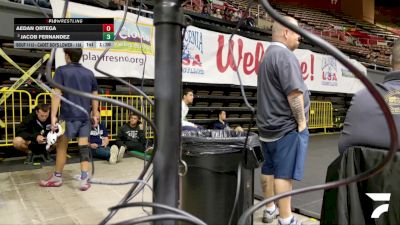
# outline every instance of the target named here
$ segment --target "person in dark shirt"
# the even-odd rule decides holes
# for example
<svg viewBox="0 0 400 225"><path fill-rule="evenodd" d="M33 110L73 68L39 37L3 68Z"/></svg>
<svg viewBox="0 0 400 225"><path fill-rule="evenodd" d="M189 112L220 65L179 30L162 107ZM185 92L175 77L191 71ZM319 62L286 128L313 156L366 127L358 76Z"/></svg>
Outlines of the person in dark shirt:
<svg viewBox="0 0 400 225"><path fill-rule="evenodd" d="M348 110L339 142L338 147L341 154L345 152L349 148L353 146L363 146L384 149L389 149L390 145L390 137L388 127L382 111L370 93L365 88L356 93L352 98L351 105ZM400 46L400 40L397 40L394 44L392 50L392 66L393 70L386 75L383 82L377 84L377 88L384 97L391 111L398 130L400 127ZM398 138L400 141L400 132L398 132Z"/></svg>
<svg viewBox="0 0 400 225"><path fill-rule="evenodd" d="M268 198L280 193L286 192L291 190L293 185L293 181L302 179L304 172L304 166L308 145L308 137L309 135L307 127L308 113L310 105L309 93L308 89L303 80L299 62L293 51L298 48L300 36L277 22L274 22L272 32L272 42L265 52L265 56L260 64L257 82L257 123L261 144L265 157L265 161L262 168L261 183L265 197ZM291 198L287 197L278 200L279 211L273 202L267 204L263 216L262 221L266 223L271 223L279 214L278 224L298 224L300 223L293 215L291 211ZM286 21L298 26L298 22L293 17L283 17Z"/></svg>
<svg viewBox="0 0 400 225"><path fill-rule="evenodd" d="M222 110L218 110L220 111L217 111L218 115L218 119L213 125L213 129L219 129L221 130L228 129L230 128L228 123L226 121L225 123L226 117L226 112Z"/></svg>
<svg viewBox="0 0 400 225"><path fill-rule="evenodd" d="M13 140L13 145L15 149L22 151L28 154L27 158L25 162L27 164L33 163L33 154L43 154L46 161L50 161L50 157L48 152L46 150L46 137L51 128L51 123L49 115L50 111L50 106L47 104L39 104L32 113L25 117L17 129L16 136Z"/></svg>
<svg viewBox="0 0 400 225"><path fill-rule="evenodd" d="M226 130L232 130L232 129L229 125L229 123L225 121L226 119L226 112L222 110L218 110L218 119L213 125L213 129ZM235 129L235 131L239 132L243 132L244 131L242 127L238 126Z"/></svg>
<svg viewBox="0 0 400 225"><path fill-rule="evenodd" d="M209 9L208 5L204 5L202 10L201 14L205 16L209 16L210 15L209 10Z"/></svg>
<svg viewBox="0 0 400 225"><path fill-rule="evenodd" d="M60 120L65 120L65 131L63 135L59 137L56 145L57 151L57 155L55 171L48 180L41 180L39 184L44 187L58 187L62 185L62 173L67 157L68 139L77 138L80 157L81 178L80 181L80 190L85 191L90 188L88 171L89 169L90 151L88 138L90 133L91 125L90 119L87 115L92 113L92 117L99 117L98 106L98 101L72 94L67 92L61 93L60 89L57 88L53 90L58 94L52 96L51 124L53 132L57 127L57 114L60 103L60 99L57 95L62 95L71 102L84 108L87 113L81 111L70 105L62 102L60 112ZM82 55L82 49L64 49L65 57L67 64L56 69L54 80L61 85L84 92L97 95L97 82L93 72L82 66L79 62Z"/></svg>
<svg viewBox="0 0 400 225"><path fill-rule="evenodd" d="M119 148L119 152L124 152L126 148L127 149L131 151L139 151L144 152L145 150L146 142L145 135L143 129L139 120L140 119L138 115L134 114L130 114L129 117L129 122L123 125L119 130L116 143Z"/></svg>
<svg viewBox="0 0 400 225"><path fill-rule="evenodd" d="M109 160L110 164L115 164L117 162L118 152L118 148L111 148L108 146L109 142L108 131L106 127L101 123L99 122L99 118L97 117L93 117L92 120L92 124L90 133L89 144L93 157L101 159L104 159Z"/></svg>

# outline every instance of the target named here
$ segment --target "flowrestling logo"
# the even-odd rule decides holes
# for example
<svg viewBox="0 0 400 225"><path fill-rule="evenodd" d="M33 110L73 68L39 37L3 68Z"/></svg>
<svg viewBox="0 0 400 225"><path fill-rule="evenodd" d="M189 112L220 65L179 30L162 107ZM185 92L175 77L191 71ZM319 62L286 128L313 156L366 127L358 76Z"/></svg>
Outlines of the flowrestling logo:
<svg viewBox="0 0 400 225"><path fill-rule="evenodd" d="M391 194L389 193L366 193L366 195L372 199L374 201L378 201L389 202ZM389 203L387 204L383 204L376 208L372 213L371 218L379 218L383 213L388 212L389 207Z"/></svg>

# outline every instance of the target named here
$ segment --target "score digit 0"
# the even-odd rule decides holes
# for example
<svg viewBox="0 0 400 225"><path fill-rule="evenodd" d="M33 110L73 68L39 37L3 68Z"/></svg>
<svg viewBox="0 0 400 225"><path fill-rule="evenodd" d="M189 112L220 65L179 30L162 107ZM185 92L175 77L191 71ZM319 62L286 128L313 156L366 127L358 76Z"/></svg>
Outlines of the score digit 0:
<svg viewBox="0 0 400 225"><path fill-rule="evenodd" d="M114 32L114 24L103 24L103 32Z"/></svg>

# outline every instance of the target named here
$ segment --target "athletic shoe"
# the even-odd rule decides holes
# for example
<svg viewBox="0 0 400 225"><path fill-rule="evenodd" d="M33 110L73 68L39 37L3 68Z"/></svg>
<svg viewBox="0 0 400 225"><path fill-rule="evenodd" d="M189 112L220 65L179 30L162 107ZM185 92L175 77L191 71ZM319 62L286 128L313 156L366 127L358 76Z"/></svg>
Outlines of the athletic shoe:
<svg viewBox="0 0 400 225"><path fill-rule="evenodd" d="M24 164L33 164L33 153L31 152L30 151L27 155L26 160L25 158Z"/></svg>
<svg viewBox="0 0 400 225"><path fill-rule="evenodd" d="M82 180L81 178L80 184L80 188L78 188L82 191L85 191L89 189L91 186L91 185L88 181L89 177L86 177L88 178Z"/></svg>
<svg viewBox="0 0 400 225"><path fill-rule="evenodd" d="M153 154L154 147L150 146L151 147L148 147L145 151L146 154L151 155Z"/></svg>
<svg viewBox="0 0 400 225"><path fill-rule="evenodd" d="M274 219L276 219L277 218L279 214L279 210L278 207L275 207L275 210L273 212L269 212L269 211L265 209L263 213L263 215L262 222L265 223L272 223Z"/></svg>
<svg viewBox="0 0 400 225"><path fill-rule="evenodd" d="M117 162L119 150L117 146L116 145L112 145L110 150L110 154L109 163L111 164L115 164Z"/></svg>
<svg viewBox="0 0 400 225"><path fill-rule="evenodd" d="M46 162L53 162L53 158L52 160L50 153L46 151L43 153L43 160Z"/></svg>
<svg viewBox="0 0 400 225"><path fill-rule="evenodd" d="M295 219L295 217L293 216L289 224L286 225L302 225L302 222ZM281 223L279 219L278 220L278 225L285 225Z"/></svg>
<svg viewBox="0 0 400 225"><path fill-rule="evenodd" d="M123 159L126 148L125 146L121 146L119 150L117 159L118 163L119 161L123 161L121 160Z"/></svg>
<svg viewBox="0 0 400 225"><path fill-rule="evenodd" d="M53 174L46 180L41 180L39 183L40 186L45 187L60 187L62 184L62 179L61 177L57 177Z"/></svg>

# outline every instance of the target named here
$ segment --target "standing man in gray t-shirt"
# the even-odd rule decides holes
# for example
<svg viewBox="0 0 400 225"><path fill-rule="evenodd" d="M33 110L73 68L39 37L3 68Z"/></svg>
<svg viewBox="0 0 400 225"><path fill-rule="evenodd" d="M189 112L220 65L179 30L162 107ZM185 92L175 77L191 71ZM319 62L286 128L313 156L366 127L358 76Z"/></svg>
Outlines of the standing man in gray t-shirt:
<svg viewBox="0 0 400 225"><path fill-rule="evenodd" d="M309 97L309 92L303 81L299 63L293 52L299 45L299 35L278 23L275 21L272 31L272 42L266 51L265 56L259 68L258 87L257 100L258 104L257 113L257 123L261 142L265 157L265 161L262 170L261 181L264 194L266 198L285 192L292 190L293 180L301 180L303 176L304 165L308 144L308 139L309 135L307 127L308 114L310 102ZM279 216L278 220L278 224L300 224L291 213L291 198L287 197L278 201L279 211L274 203L267 204L262 219L264 223L269 223ZM298 26L297 21L293 18L285 16L285 20Z"/></svg>

